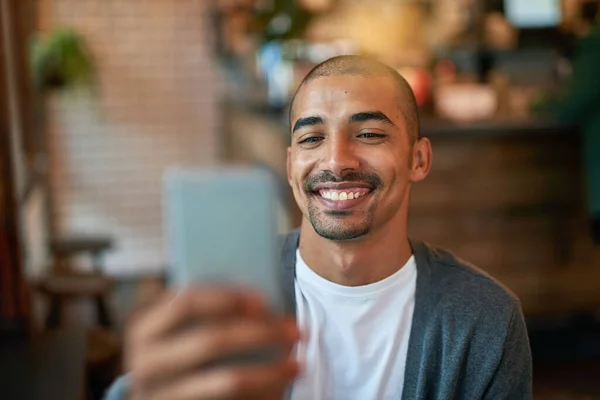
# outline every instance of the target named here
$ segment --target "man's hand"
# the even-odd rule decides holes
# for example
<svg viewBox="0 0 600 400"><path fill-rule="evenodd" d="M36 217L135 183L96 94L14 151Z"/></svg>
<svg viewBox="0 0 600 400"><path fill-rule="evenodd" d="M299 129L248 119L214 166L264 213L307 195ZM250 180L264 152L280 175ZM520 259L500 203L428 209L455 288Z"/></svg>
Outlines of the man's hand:
<svg viewBox="0 0 600 400"><path fill-rule="evenodd" d="M241 398L280 399L286 387L298 373L298 364L289 357L289 352L300 336L294 320L275 316L269 313L259 295L238 289L209 287L189 290L179 295L169 293L165 295L152 306L135 316L126 332L126 365L132 375L131 398L135 400L234 399ZM260 363L243 364L219 363L234 356L269 347L285 350L281 358Z"/></svg>

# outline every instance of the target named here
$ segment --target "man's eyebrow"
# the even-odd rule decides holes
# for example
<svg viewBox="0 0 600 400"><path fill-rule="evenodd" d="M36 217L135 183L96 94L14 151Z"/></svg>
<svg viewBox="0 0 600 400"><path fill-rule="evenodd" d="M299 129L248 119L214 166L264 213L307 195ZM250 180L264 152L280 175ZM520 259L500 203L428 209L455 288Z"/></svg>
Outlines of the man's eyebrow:
<svg viewBox="0 0 600 400"><path fill-rule="evenodd" d="M322 125L324 124L324 120L321 117L317 116L311 116L307 117L299 118L295 123L293 127L292 133L293 133L302 128L307 126Z"/></svg>
<svg viewBox="0 0 600 400"><path fill-rule="evenodd" d="M393 126L395 125L390 118L380 111L365 111L367 112L362 112L354 114L349 118L349 123L363 122L371 120L384 122Z"/></svg>

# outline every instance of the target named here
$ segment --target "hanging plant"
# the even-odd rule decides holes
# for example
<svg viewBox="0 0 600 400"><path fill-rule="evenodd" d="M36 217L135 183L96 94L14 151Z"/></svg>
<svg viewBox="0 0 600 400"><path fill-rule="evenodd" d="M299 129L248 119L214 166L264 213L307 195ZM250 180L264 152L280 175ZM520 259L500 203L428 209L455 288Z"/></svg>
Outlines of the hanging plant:
<svg viewBox="0 0 600 400"><path fill-rule="evenodd" d="M30 55L31 70L36 88L43 92L50 92L67 90L77 87L84 87L93 88L95 80L95 70L94 61L81 35L71 28L57 28L48 35L43 37L36 37L32 43Z"/></svg>

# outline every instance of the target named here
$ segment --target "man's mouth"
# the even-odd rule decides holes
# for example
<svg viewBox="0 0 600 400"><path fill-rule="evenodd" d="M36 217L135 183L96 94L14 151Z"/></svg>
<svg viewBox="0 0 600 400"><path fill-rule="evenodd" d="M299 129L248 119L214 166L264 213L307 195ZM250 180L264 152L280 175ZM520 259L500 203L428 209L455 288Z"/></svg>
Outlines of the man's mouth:
<svg viewBox="0 0 600 400"><path fill-rule="evenodd" d="M331 189L326 188L316 191L320 196L325 199L335 201L344 201L358 199L362 196L364 196L370 192L371 190L367 188L357 188L335 189Z"/></svg>
<svg viewBox="0 0 600 400"><path fill-rule="evenodd" d="M321 183L316 185L313 191L314 195L318 198L320 203L327 208L336 211L349 210L362 204L369 196L373 190L369 185L356 182L345 182L335 183L329 182L327 183Z"/></svg>
<svg viewBox="0 0 600 400"><path fill-rule="evenodd" d="M304 188L307 194L311 195L326 209L333 211L345 211L347 215L351 210L359 207L364 203L366 204L372 197L376 189L382 187L382 181L376 173L358 172L350 172L339 178L329 172L324 171L316 175L308 177L304 184Z"/></svg>

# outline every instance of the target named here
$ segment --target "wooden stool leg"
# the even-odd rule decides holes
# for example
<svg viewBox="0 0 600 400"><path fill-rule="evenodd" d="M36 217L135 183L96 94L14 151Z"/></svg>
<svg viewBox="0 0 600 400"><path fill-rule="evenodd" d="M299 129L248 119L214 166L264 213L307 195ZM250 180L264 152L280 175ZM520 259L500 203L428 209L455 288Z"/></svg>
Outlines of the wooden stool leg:
<svg viewBox="0 0 600 400"><path fill-rule="evenodd" d="M50 297L50 302L49 311L46 320L46 329L50 330L59 328L62 321L62 301L61 296L55 295Z"/></svg>
<svg viewBox="0 0 600 400"><path fill-rule="evenodd" d="M102 296L95 296L95 302L98 321L101 326L105 328L110 328L112 324L110 318L106 304Z"/></svg>

